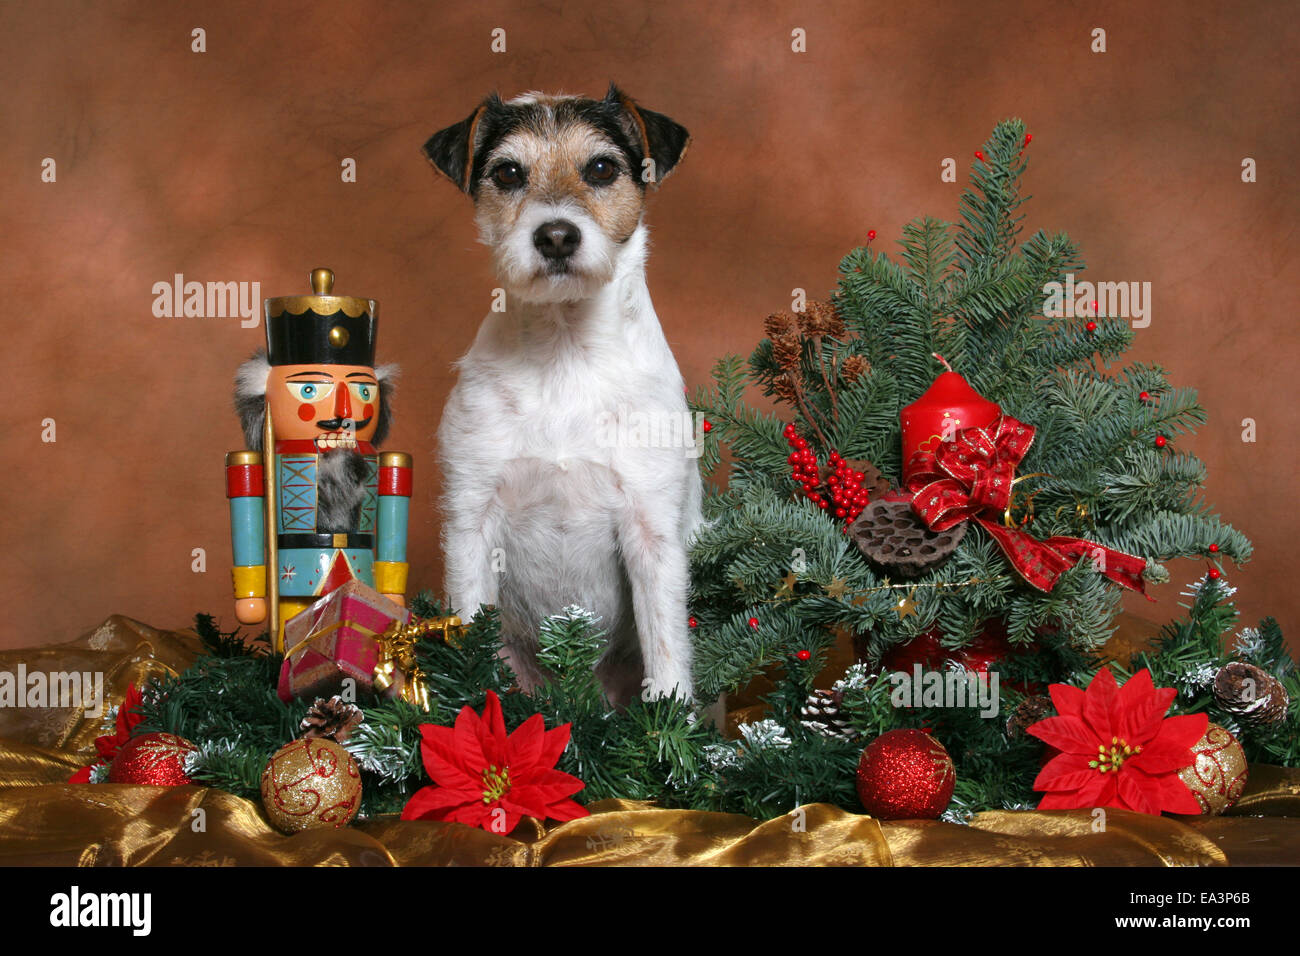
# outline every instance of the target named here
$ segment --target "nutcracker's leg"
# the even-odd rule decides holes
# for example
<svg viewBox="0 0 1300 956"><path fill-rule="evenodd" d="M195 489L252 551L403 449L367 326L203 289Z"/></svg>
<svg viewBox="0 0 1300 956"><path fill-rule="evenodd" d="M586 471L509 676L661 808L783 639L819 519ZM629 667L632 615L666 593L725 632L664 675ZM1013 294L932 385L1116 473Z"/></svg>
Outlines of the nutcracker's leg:
<svg viewBox="0 0 1300 956"><path fill-rule="evenodd" d="M288 621L311 606L312 601L295 598L289 598L281 597L279 601L278 632L275 638L277 650L282 651L287 649L284 643L285 626Z"/></svg>

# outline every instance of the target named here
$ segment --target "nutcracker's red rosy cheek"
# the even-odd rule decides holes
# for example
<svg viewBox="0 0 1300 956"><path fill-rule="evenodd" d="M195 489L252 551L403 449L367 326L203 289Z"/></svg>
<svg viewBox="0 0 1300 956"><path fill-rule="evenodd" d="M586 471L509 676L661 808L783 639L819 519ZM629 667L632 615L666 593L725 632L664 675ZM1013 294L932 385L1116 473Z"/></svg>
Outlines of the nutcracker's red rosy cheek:
<svg viewBox="0 0 1300 956"><path fill-rule="evenodd" d="M374 413L374 406L368 403L364 407L362 417L364 419L369 419L373 417Z"/></svg>
<svg viewBox="0 0 1300 956"><path fill-rule="evenodd" d="M300 404L298 411L298 417L305 422L313 420L316 416L316 410L314 406L309 404Z"/></svg>

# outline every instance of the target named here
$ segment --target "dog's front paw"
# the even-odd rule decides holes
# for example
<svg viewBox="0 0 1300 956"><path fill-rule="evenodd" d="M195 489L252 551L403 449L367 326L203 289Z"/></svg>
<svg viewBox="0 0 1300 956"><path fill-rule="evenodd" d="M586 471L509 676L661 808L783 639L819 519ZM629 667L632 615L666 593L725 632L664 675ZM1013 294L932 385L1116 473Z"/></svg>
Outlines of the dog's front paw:
<svg viewBox="0 0 1300 956"><path fill-rule="evenodd" d="M693 699L693 690L690 675L662 675L658 677L648 676L642 681L641 698L644 702L649 702L657 698L667 697L675 695L679 699L690 703Z"/></svg>

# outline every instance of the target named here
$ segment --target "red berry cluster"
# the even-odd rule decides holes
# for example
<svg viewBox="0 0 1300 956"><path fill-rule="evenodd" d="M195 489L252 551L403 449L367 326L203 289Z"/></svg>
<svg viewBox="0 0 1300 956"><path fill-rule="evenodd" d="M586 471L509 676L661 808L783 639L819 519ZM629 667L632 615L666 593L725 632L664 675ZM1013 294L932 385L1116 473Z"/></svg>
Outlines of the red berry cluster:
<svg viewBox="0 0 1300 956"><path fill-rule="evenodd" d="M793 451L787 459L792 468L792 478L801 485L805 496L821 509L831 511L837 518L852 522L869 503L868 493L862 486L865 474L851 468L834 449L829 453L828 462L833 471L826 481L830 494L830 501L819 491L821 485L820 466L817 456L809 447L807 440L799 436L793 424L787 424L783 433Z"/></svg>

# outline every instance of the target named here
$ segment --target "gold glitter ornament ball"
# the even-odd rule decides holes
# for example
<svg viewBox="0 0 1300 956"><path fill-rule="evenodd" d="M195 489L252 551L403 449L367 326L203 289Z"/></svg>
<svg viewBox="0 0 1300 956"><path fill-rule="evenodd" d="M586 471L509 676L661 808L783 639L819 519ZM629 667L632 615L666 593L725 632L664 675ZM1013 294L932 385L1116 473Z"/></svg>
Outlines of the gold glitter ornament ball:
<svg viewBox="0 0 1300 956"><path fill-rule="evenodd" d="M1218 724L1210 723L1204 735L1191 749L1195 759L1193 763L1179 771L1179 776L1192 792L1201 807L1202 814L1217 816L1237 802L1243 792L1247 779L1247 761L1242 747L1233 734Z"/></svg>
<svg viewBox="0 0 1300 956"><path fill-rule="evenodd" d="M271 823L283 833L292 833L309 829L347 826L355 818L360 803L362 787L358 766L350 753L334 741L320 738L303 738L288 744L273 755L264 769L261 779L261 794L264 809Z"/></svg>

